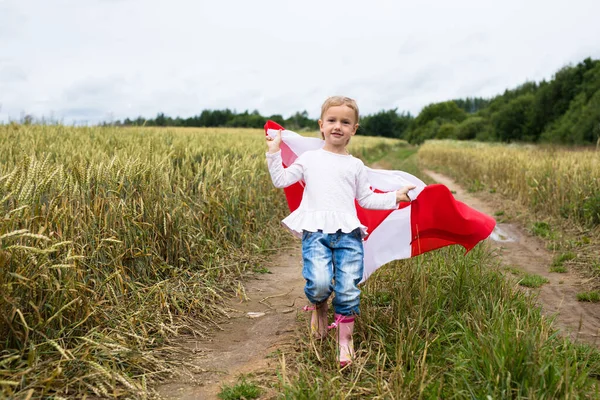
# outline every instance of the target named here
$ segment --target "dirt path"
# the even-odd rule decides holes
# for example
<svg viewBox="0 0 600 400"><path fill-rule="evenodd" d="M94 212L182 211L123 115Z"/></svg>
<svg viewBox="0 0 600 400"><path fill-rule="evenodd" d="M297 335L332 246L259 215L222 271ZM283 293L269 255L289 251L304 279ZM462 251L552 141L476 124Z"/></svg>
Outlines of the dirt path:
<svg viewBox="0 0 600 400"><path fill-rule="evenodd" d="M531 274L536 274L547 278L550 282L537 289L539 294L538 299L544 313L551 316L556 315L555 326L572 338L591 344L600 345L598 338L600 331L600 304L596 304L577 301L576 294L584 290L585 279L574 272L558 273L549 272L553 257L540 239L529 235L515 225L506 223L499 223L493 235L494 240L490 241L495 248L499 249L502 264L513 267ZM468 193L448 177L431 171L425 171L430 177L439 183L443 184L453 191L456 198L472 207L489 215L493 215L497 210L492 205Z"/></svg>
<svg viewBox="0 0 600 400"><path fill-rule="evenodd" d="M216 399L224 383L232 384L240 374L258 373L275 370L279 361L278 357L268 357L279 348L291 344L297 325L297 313L306 302L303 290L304 282L301 273L301 258L299 241L298 246L282 251L266 266L271 273L258 275L245 282L247 301L232 300L228 305L233 311L229 319L220 324L221 330L216 332L210 341L191 338L183 339L178 343L189 350L190 358L181 361L194 367L181 367L187 378L162 385L156 389L161 397L167 399Z"/></svg>

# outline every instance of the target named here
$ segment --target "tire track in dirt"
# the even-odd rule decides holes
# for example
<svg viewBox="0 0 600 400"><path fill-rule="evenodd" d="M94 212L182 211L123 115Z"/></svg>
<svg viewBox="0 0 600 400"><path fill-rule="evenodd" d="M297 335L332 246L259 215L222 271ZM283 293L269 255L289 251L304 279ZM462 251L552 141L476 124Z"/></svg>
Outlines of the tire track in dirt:
<svg viewBox="0 0 600 400"><path fill-rule="evenodd" d="M182 361L182 366L179 372L182 377L154 388L162 399L194 400L201 399L217 399L222 385L234 383L239 375L251 373L258 375L264 373L272 375L279 362L279 357L268 357L277 349L294 344L294 333L298 327L297 316L301 306L306 302L303 289L304 283L301 272L301 255L299 242L297 245L280 251L274 258L264 265L271 273L258 275L244 282L247 300L231 299L227 305L231 310L228 319L219 322L220 329L209 339L186 337L177 340L177 345L187 349L188 357ZM260 398L273 397L278 393L264 393Z"/></svg>
<svg viewBox="0 0 600 400"><path fill-rule="evenodd" d="M488 239L493 247L499 251L502 265L512 266L527 273L540 275L550 280L539 289L524 289L538 294L538 301L545 315L555 317L555 327L572 339L598 346L600 342L598 338L600 331L600 304L577 301L576 294L584 290L585 278L580 277L577 273L570 271L563 273L553 273L549 271L553 258L552 253L547 250L543 241L526 233L523 229L514 224L504 223L498 223L495 232L500 240L498 241ZM431 171L423 171L437 182L443 184L455 193L455 198L484 213L491 215L500 210L495 209L488 203L468 193L451 179L441 174Z"/></svg>

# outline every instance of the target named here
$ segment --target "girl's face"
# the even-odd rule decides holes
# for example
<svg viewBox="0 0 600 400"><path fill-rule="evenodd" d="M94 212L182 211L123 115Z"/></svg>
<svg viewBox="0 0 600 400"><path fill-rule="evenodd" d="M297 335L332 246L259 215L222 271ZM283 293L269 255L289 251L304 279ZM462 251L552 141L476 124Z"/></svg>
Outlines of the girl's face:
<svg viewBox="0 0 600 400"><path fill-rule="evenodd" d="M354 110L345 105L329 107L318 122L319 122L320 129L325 141L324 149L329 151L338 152L345 152L345 148L351 137L355 135L358 125L355 120Z"/></svg>

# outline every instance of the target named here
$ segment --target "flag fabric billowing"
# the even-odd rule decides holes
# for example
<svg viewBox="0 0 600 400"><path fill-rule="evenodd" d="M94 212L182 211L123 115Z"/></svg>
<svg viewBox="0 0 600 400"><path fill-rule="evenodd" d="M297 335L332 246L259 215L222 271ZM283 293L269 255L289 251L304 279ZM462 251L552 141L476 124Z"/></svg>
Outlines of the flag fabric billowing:
<svg viewBox="0 0 600 400"><path fill-rule="evenodd" d="M435 249L454 244L459 244L469 251L478 243L488 237L495 227L495 220L489 216L474 209L455 199L447 187L440 184L426 185L419 179L405 172L372 169L367 167L369 181L373 190L377 192L389 192L411 184L417 188L408 192L413 201L400 203L396 210L374 210L364 209L356 203L357 215L362 224L366 226L368 235L364 238L364 267L363 282L379 267L393 260L410 258ZM273 121L266 121L265 134L274 138L279 130L283 130L281 148L283 165L288 168L300 154L306 151L319 149L324 145L324 141L317 138L308 138L287 130ZM298 208L302 199L304 182L300 181L284 189L290 212Z"/></svg>

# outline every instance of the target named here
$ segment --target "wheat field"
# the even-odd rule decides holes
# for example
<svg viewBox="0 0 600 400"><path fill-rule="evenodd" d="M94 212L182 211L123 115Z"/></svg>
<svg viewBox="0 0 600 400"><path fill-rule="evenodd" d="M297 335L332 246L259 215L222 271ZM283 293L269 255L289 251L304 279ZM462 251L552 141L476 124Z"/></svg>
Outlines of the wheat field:
<svg viewBox="0 0 600 400"><path fill-rule="evenodd" d="M590 227L600 226L600 152L590 149L547 147L528 145L509 145L445 140L443 141L429 141L419 149L419 158L421 163L431 168L435 168L456 178L461 182L476 189L486 188L519 200L533 212L559 217L573 219L576 223Z"/></svg>

